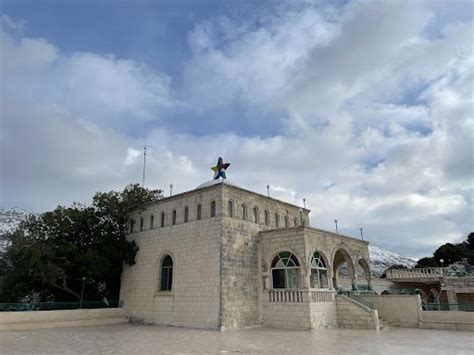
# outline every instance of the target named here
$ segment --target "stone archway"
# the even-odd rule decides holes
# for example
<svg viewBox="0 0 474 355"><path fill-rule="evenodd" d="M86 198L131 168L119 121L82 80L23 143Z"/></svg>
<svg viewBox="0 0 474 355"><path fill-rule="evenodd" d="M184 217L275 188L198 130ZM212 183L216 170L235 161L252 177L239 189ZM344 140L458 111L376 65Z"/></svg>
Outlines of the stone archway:
<svg viewBox="0 0 474 355"><path fill-rule="evenodd" d="M354 284L355 276L354 268L352 260L348 252L345 249L341 248L334 253L332 265L333 275L333 284L335 288L354 288Z"/></svg>

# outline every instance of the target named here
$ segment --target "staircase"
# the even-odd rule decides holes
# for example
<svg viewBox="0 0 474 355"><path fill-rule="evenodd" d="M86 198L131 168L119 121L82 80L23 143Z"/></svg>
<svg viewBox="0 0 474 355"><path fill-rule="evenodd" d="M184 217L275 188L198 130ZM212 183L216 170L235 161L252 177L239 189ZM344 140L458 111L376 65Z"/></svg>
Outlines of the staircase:
<svg viewBox="0 0 474 355"><path fill-rule="evenodd" d="M351 297L344 295L339 295L336 297L337 313L337 318L338 326L342 328L365 329L372 329L376 330L380 329L380 324L377 310L372 309L369 305L366 305Z"/></svg>

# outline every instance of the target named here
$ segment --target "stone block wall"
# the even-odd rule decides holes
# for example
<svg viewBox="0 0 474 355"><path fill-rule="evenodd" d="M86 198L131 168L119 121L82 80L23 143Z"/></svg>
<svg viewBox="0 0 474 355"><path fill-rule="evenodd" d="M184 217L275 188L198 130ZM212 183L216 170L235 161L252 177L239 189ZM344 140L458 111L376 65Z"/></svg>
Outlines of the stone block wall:
<svg viewBox="0 0 474 355"><path fill-rule="evenodd" d="M220 273L219 264L221 229L221 217L214 217L134 234L130 235L137 244L139 248L136 258L136 264L132 266L125 266L123 272L120 298L124 303L124 308L128 317L133 321L137 321L167 325L183 326L212 329L220 329ZM171 291L160 291L160 262L166 254L173 256L173 282Z"/></svg>
<svg viewBox="0 0 474 355"><path fill-rule="evenodd" d="M474 331L474 312L452 311L420 311L420 320L419 327L425 329L451 330L470 331Z"/></svg>
<svg viewBox="0 0 474 355"><path fill-rule="evenodd" d="M337 306L335 301L333 302L320 302L316 303L312 302L309 305L310 309L311 321L312 329L318 329L337 328Z"/></svg>
<svg viewBox="0 0 474 355"><path fill-rule="evenodd" d="M82 326L101 325L124 323L127 321L124 312L122 308L108 308L104 309L87 309L65 310L41 311L11 312L0 312L0 331L24 330L35 329L57 328Z"/></svg>
<svg viewBox="0 0 474 355"><path fill-rule="evenodd" d="M263 301L263 325L266 327L286 329L309 330L318 329L333 328L337 327L337 319L336 302L297 302L293 303L287 302L273 302Z"/></svg>
<svg viewBox="0 0 474 355"><path fill-rule="evenodd" d="M421 300L419 295L368 295L359 297L373 304L374 308L378 311L379 316L387 320L392 324L397 326L404 327L418 328L419 318L419 313L421 309Z"/></svg>
<svg viewBox="0 0 474 355"><path fill-rule="evenodd" d="M264 302L263 307L263 324L265 327L287 329L308 330L312 329L311 315L309 303L280 303Z"/></svg>
<svg viewBox="0 0 474 355"><path fill-rule="evenodd" d="M262 317L259 297L261 293L262 285L259 261L258 235L259 231L276 228L275 214L280 215L279 228L285 227L285 216L288 216L288 220L291 226L294 226L295 218L300 222L300 208L268 197L246 191L231 185L225 184L222 187L222 208L221 212L224 217L222 221L221 262L221 329L257 326L262 324ZM308 220L308 210L304 210L303 219ZM268 212L269 220L265 222L265 211ZM229 211L229 201L232 201L232 211ZM246 210L246 216L243 215L243 204Z"/></svg>

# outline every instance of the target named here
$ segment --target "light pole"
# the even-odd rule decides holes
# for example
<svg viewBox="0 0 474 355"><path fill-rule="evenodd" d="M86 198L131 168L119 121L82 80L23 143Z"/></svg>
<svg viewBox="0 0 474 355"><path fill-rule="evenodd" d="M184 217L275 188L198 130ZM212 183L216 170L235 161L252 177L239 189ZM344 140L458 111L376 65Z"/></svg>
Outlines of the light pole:
<svg viewBox="0 0 474 355"><path fill-rule="evenodd" d="M444 260L445 259L441 258L439 260L441 264L442 272L443 277L444 275Z"/></svg>
<svg viewBox="0 0 474 355"><path fill-rule="evenodd" d="M267 192L267 196L270 197L270 185L267 184L266 186Z"/></svg>
<svg viewBox="0 0 474 355"><path fill-rule="evenodd" d="M334 221L336 230L336 234L338 234L338 223L337 225L338 222L336 218Z"/></svg>
<svg viewBox="0 0 474 355"><path fill-rule="evenodd" d="M363 233L363 228L358 228L360 229L361 239L364 240Z"/></svg>
<svg viewBox="0 0 474 355"><path fill-rule="evenodd" d="M84 290L85 286L85 282L86 278L84 277L82 277L82 287L81 291L80 304L80 308L82 308L83 298Z"/></svg>

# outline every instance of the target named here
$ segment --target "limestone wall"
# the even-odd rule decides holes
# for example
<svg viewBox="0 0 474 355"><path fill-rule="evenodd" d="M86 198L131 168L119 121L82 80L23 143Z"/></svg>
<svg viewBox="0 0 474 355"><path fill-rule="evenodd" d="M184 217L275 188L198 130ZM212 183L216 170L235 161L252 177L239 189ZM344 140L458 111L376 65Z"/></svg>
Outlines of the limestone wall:
<svg viewBox="0 0 474 355"><path fill-rule="evenodd" d="M337 328L337 315L336 302L334 301L332 302L317 302L319 303L312 302L309 304L311 320L312 329Z"/></svg>
<svg viewBox="0 0 474 355"><path fill-rule="evenodd" d="M78 326L99 325L123 323L127 321L122 308L108 308L106 309L88 309L66 310L40 311L12 312L0 312L0 331L38 329Z"/></svg>
<svg viewBox="0 0 474 355"><path fill-rule="evenodd" d="M220 260L221 216L190 222L129 235L129 238L135 240L139 248L136 258L136 264L132 266L125 266L123 271L120 298L124 303L127 316L132 320L158 324L216 329L220 328ZM160 291L160 262L165 254L171 255L173 259L173 276L172 291Z"/></svg>
<svg viewBox="0 0 474 355"><path fill-rule="evenodd" d="M265 301L263 305L263 325L266 327L288 329L307 330L316 329L333 328L337 327L337 323L336 302L309 302L291 303L287 302L283 303Z"/></svg>
<svg viewBox="0 0 474 355"><path fill-rule="evenodd" d="M379 316L387 320L392 324L402 327L418 328L420 319L419 317L419 313L421 309L421 300L419 295L369 295L365 296L357 296L373 304L374 308L378 311Z"/></svg>
<svg viewBox="0 0 474 355"><path fill-rule="evenodd" d="M394 287L394 283L384 278L380 278L376 277L372 278L371 282L372 284L372 288L376 293L380 295L381 293L385 291L389 291Z"/></svg>
<svg viewBox="0 0 474 355"><path fill-rule="evenodd" d="M285 216L288 216L288 221L292 227L296 219L300 221L300 211L298 206L290 205L277 200L256 194L225 184L222 193L222 213L224 217L222 222L221 259L221 329L255 326L262 324L262 315L259 298L262 287L259 265L258 231L276 228L275 214L280 215L278 226L282 229L285 225ZM308 210L304 210L304 217L307 221ZM242 205L245 205L246 216L243 215ZM232 201L232 211L229 211L229 201ZM265 211L268 211L268 221L265 220Z"/></svg>
<svg viewBox="0 0 474 355"><path fill-rule="evenodd" d="M372 310L357 303L348 297L340 295L336 297L337 311L337 318L338 326L342 328L371 329L379 330L379 322L377 310Z"/></svg>
<svg viewBox="0 0 474 355"><path fill-rule="evenodd" d="M474 312L452 311L420 311L420 322L419 324L420 328L428 329L451 330L474 331Z"/></svg>

